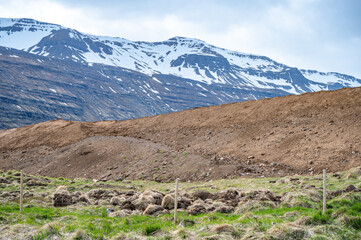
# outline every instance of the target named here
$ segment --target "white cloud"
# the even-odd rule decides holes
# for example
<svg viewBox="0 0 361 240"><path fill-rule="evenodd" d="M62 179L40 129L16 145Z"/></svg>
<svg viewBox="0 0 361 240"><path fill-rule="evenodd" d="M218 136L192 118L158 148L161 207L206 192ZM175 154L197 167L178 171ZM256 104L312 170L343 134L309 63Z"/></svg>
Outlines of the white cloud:
<svg viewBox="0 0 361 240"><path fill-rule="evenodd" d="M67 26L71 26L75 23L79 21L84 20L84 13L82 10L74 8L68 8L59 3L53 1L45 0L21 1L23 0L14 0L12 1L0 1L0 14L2 17L15 18L34 18L37 20L56 23L61 24Z"/></svg>
<svg viewBox="0 0 361 240"><path fill-rule="evenodd" d="M322 11L319 7L325 8L330 6L320 0L304 0L272 1L272 3L261 1L253 1L247 4L236 1L212 1L207 5L205 1L184 4L184 8L168 9L166 4L161 5L153 4L157 11L148 11L144 6L132 12L121 11L123 2L114 1L113 4L118 4L114 11L109 11L109 1L105 7L100 3L77 2L76 6L53 0L35 0L31 1L19 0L0 0L0 17L26 17L48 22L56 23L64 26L74 28L80 31L96 35L116 36L138 41L162 41L174 36L182 36L198 38L217 46L237 51L264 55L291 66L316 69L326 71L336 71L353 74L361 77L360 67L361 45L360 38L356 37L349 39L345 38L332 27L325 24L331 16L322 15ZM153 6L148 1L147 7ZM139 0L134 4L140 4Z"/></svg>

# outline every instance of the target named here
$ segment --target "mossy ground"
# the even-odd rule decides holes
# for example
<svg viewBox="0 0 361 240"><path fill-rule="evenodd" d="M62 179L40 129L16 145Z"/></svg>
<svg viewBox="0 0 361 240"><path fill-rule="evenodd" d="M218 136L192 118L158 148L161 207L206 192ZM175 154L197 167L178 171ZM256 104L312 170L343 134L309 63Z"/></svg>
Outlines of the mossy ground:
<svg viewBox="0 0 361 240"><path fill-rule="evenodd" d="M0 173L0 177L8 180L9 184L0 183L0 239L148 239L317 239L361 239L361 192L352 192L343 194L328 201L326 214L321 214L322 204L318 199L322 192L321 188L322 184L321 176L292 176L292 181L288 178L266 178L250 179L244 178L206 182L180 183L180 189L189 193L200 189L216 192L229 188L237 188L245 192L260 189L267 189L279 196L293 191L295 197L287 204L282 203L276 206L263 205L246 211L237 211L228 214L218 213L209 213L192 216L182 211L178 213L178 223L173 224L173 214L165 214L158 216L135 215L124 217L109 217L106 210L107 205L73 205L66 207L56 208L52 206L51 197L57 187L63 185L67 186L68 190L84 192L97 188L126 190L133 189L140 192L146 189L153 189L165 192L174 189L174 183L160 183L148 181L96 182L86 179L72 179L26 176L25 178L33 177L45 182L47 186L35 186L29 187L25 185L24 192L34 195L25 198L23 215L19 213L19 199L2 197L2 194L13 191L19 191L18 172L12 171ZM347 173L341 173L339 176L328 175L328 190L333 191L346 188L350 184L360 187L360 180L356 178L346 178ZM223 230L213 231L215 227L224 224L231 225Z"/></svg>

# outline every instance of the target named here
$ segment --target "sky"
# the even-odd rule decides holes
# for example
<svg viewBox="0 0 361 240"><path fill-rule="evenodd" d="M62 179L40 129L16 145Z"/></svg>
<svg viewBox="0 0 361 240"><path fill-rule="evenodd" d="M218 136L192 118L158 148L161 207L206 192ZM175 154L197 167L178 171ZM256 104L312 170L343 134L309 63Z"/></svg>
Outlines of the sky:
<svg viewBox="0 0 361 240"><path fill-rule="evenodd" d="M357 0L167 0L30 0L0 0L0 17L13 18L31 18L41 21L59 24L86 33L97 35L120 37L135 41L163 41L175 36L197 38L219 47L241 52L267 56L281 63L294 67L330 72L339 72L361 78L361 1Z"/></svg>

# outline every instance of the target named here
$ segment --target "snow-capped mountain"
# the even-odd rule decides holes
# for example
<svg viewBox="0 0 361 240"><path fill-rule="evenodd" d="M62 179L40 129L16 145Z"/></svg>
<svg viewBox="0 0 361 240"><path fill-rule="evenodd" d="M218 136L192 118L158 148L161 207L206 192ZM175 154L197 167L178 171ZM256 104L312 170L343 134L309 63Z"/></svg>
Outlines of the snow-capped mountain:
<svg viewBox="0 0 361 240"><path fill-rule="evenodd" d="M219 48L197 39L179 37L175 37L162 42L135 42L120 38L95 36L79 32L73 29L63 27L58 25L35 21L30 19L0 19L0 46L11 47L34 54L62 59L68 59L89 64L98 63L126 68L150 75L157 74L171 75L194 80L209 84L223 84L241 87L254 87L268 89L278 89L293 94L323 90L333 90L342 87L352 87L361 86L361 80L347 75L336 73L325 73L312 70L302 70L278 63L267 57L242 53Z"/></svg>
<svg viewBox="0 0 361 240"><path fill-rule="evenodd" d="M31 19L14 19L0 18L0 46L4 46L12 48L24 50L36 44L44 37L49 35L53 32L64 28L59 25L52 24L38 21Z"/></svg>
<svg viewBox="0 0 361 240"><path fill-rule="evenodd" d="M54 24L46 23L30 19L0 19L0 128L11 128L53 119L61 118L69 120L94 121L101 120L121 120L177 111L198 107L317 91L322 90L334 90L344 87L354 87L361 86L361 80L348 75L337 73L325 73L312 70L297 69L277 62L267 57L236 52L216 47L197 39L175 37L162 42L135 42L120 38L94 36Z"/></svg>
<svg viewBox="0 0 361 240"><path fill-rule="evenodd" d="M244 87L242 88L224 84L208 84L193 80L170 75L156 74L151 76L135 71L124 68L100 64L89 65L68 60L63 60L35 55L19 50L0 47L0 128L11 128L49 120L61 118L69 120L91 121L104 120L119 120L135 118L205 106L287 95L287 93L280 90Z"/></svg>

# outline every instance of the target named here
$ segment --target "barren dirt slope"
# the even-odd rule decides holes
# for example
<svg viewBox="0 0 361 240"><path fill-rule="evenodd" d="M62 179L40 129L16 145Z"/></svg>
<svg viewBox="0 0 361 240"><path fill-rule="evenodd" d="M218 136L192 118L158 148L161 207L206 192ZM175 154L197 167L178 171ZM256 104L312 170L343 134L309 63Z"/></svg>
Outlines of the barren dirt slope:
<svg viewBox="0 0 361 240"><path fill-rule="evenodd" d="M107 121L91 123L56 120L15 129L0 131L0 168L5 170L12 169L24 169L28 172L51 176L100 178L138 178L163 180L171 180L178 176L185 180L209 179L240 176L269 176L295 173L308 174L327 168L331 171L338 171L361 165L361 88L351 88L328 92L307 93L302 95L281 97L193 109L175 113L124 121Z"/></svg>

